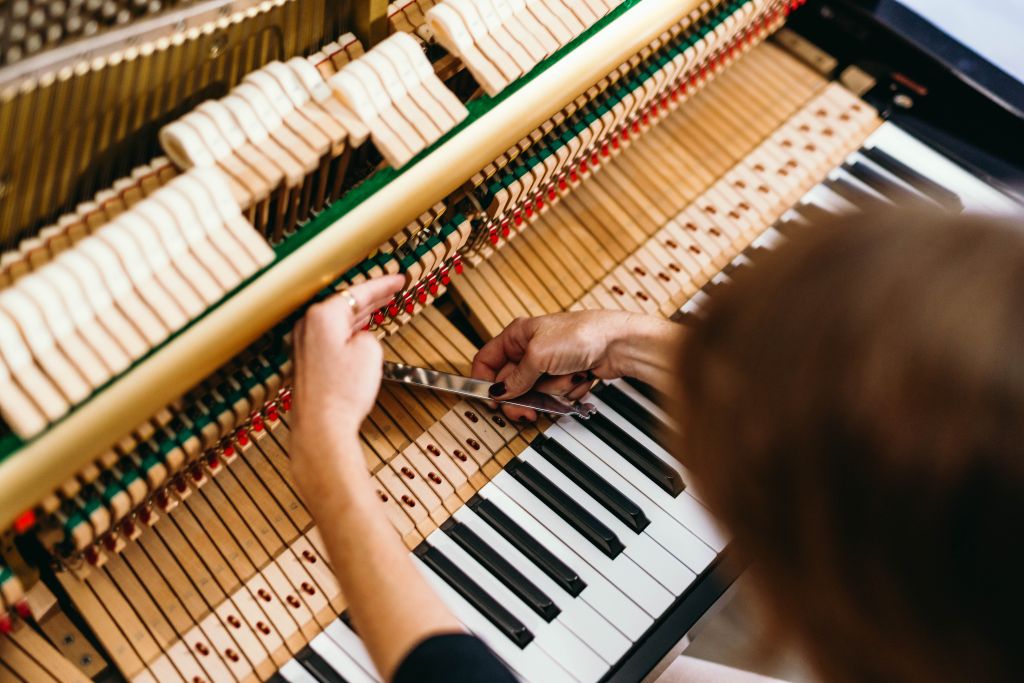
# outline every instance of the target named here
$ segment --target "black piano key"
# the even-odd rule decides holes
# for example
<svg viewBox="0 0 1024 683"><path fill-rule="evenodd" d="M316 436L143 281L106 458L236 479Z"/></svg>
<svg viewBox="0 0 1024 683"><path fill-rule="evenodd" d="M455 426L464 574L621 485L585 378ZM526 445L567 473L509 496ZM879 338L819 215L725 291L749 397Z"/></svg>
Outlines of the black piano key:
<svg viewBox="0 0 1024 683"><path fill-rule="evenodd" d="M349 612L347 609L341 613L340 618L345 625L354 633L358 636L358 633L352 620Z"/></svg>
<svg viewBox="0 0 1024 683"><path fill-rule="evenodd" d="M661 405L665 396L655 388L648 384L637 379L629 377L624 377L623 380L642 395L654 403Z"/></svg>
<svg viewBox="0 0 1024 683"><path fill-rule="evenodd" d="M603 415L598 413L585 420L579 422L666 492L675 497L682 493L685 486L678 472L651 452Z"/></svg>
<svg viewBox="0 0 1024 683"><path fill-rule="evenodd" d="M878 147L873 147L860 150L860 153L878 165L945 207L953 211L962 212L964 207L958 195L954 192L925 176Z"/></svg>
<svg viewBox="0 0 1024 683"><path fill-rule="evenodd" d="M577 573L544 546L539 543L493 503L479 496L474 496L467 504L498 533L528 558L550 578L571 596L576 597L586 588L586 584Z"/></svg>
<svg viewBox="0 0 1024 683"><path fill-rule="evenodd" d="M288 681L282 677L279 673L275 672L269 679L267 679L266 683L288 683Z"/></svg>
<svg viewBox="0 0 1024 683"><path fill-rule="evenodd" d="M849 181L841 177L829 178L824 181L825 186L855 206L861 211L868 212L878 209L886 205L882 200L858 187Z"/></svg>
<svg viewBox="0 0 1024 683"><path fill-rule="evenodd" d="M535 638L531 631L497 601L485 591L439 550L423 542L414 551L421 560L520 648L524 648Z"/></svg>
<svg viewBox="0 0 1024 683"><path fill-rule="evenodd" d="M666 450L670 450L670 445L665 438L666 427L662 421L651 413L618 387L611 384L603 384L592 391L613 410Z"/></svg>
<svg viewBox="0 0 1024 683"><path fill-rule="evenodd" d="M458 545L494 575L536 613L549 622L553 621L561 612L555 602L467 526L449 518L441 527Z"/></svg>
<svg viewBox="0 0 1024 683"><path fill-rule="evenodd" d="M629 528L639 534L649 525L650 521L639 506L607 482L560 443L540 434L530 445L567 477L597 501Z"/></svg>
<svg viewBox="0 0 1024 683"><path fill-rule="evenodd" d="M308 673L320 683L348 683L339 674L310 647L306 647L295 655L295 659L299 662Z"/></svg>
<svg viewBox="0 0 1024 683"><path fill-rule="evenodd" d="M876 170L858 160L851 164L847 163L843 164L843 169L894 203L900 205L920 206L926 202L923 196L900 185Z"/></svg>
<svg viewBox="0 0 1024 683"><path fill-rule="evenodd" d="M551 481L530 464L516 459L507 464L505 469L525 487L548 506L608 557L614 559L624 550L624 545L612 531L577 502L569 497Z"/></svg>

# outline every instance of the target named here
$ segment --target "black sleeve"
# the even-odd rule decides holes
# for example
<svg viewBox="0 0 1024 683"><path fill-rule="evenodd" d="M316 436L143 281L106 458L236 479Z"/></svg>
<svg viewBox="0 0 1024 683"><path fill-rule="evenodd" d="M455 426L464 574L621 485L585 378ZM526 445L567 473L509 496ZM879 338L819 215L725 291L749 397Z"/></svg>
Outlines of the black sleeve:
<svg viewBox="0 0 1024 683"><path fill-rule="evenodd" d="M516 679L500 660L476 637L466 634L446 634L431 637L420 643L410 652L399 666L392 683L516 683Z"/></svg>

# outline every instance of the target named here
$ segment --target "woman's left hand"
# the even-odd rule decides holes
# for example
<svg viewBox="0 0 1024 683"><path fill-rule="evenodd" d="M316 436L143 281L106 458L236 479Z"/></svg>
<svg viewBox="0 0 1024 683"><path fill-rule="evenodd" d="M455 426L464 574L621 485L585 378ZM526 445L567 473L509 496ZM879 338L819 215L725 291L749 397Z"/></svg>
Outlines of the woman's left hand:
<svg viewBox="0 0 1024 683"><path fill-rule="evenodd" d="M373 335L361 329L373 311L386 304L403 283L402 276L387 276L362 283L312 306L297 324L293 333L294 364L291 463L296 482L308 503L329 492L323 487L333 487L340 476L360 474L359 481L367 474L358 439L359 428L373 407L379 388L382 370L382 349Z"/></svg>

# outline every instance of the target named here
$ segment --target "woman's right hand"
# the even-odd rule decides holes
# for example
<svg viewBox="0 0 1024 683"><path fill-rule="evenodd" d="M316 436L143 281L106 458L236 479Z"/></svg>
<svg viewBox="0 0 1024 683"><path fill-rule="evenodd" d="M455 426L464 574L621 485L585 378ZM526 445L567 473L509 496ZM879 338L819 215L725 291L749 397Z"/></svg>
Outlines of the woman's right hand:
<svg viewBox="0 0 1024 683"><path fill-rule="evenodd" d="M627 343L640 316L622 311L580 311L517 319L481 348L473 360L472 373L475 378L494 382L490 393L496 398L513 398L533 389L579 401L588 391L595 379L612 379L626 374L625 357L617 351ZM503 405L504 412L511 418L528 421L536 419L536 412L530 409Z"/></svg>

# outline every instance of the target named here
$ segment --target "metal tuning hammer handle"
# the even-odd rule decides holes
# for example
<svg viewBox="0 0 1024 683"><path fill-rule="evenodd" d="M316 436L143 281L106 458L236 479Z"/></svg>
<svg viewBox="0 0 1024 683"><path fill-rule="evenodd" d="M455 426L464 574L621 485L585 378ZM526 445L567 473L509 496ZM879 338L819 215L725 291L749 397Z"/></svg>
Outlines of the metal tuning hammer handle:
<svg viewBox="0 0 1024 683"><path fill-rule="evenodd" d="M454 394L478 400L530 408L546 414L575 416L586 420L597 411L590 403L574 402L558 396L532 391L515 398L506 400L495 399L489 394L490 382L460 376L433 370L384 361L383 376L385 380L413 385Z"/></svg>

